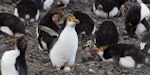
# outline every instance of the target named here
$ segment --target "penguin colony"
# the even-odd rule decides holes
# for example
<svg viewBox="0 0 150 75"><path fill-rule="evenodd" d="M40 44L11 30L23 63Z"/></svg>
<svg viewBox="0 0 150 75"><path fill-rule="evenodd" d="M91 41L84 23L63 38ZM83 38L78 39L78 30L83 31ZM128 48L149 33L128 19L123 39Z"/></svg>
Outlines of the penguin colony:
<svg viewBox="0 0 150 75"><path fill-rule="evenodd" d="M95 46L90 50L101 57L102 61L108 61L110 60L116 64L116 65L121 66L128 68L140 68L149 61L147 59L144 54L150 54L150 33L149 28L150 28L148 20L150 15L150 11L146 4L144 4L146 0L137 0L138 3L134 3L130 7L125 15L125 29L127 33L131 38L136 37L140 42L140 49L132 45L123 43L119 43L119 34L115 23L111 21L105 21L100 24L98 29L96 32L96 25L90 16L80 11L75 11L70 15L64 16L65 14L61 11L55 10L51 7L55 0L39 0L35 1L31 0L21 0L16 6L14 10L14 14L4 13L0 13L0 31L4 34L8 35L12 37L13 49L10 50L3 53L1 60L1 71L2 75L28 75L28 69L25 58L25 54L27 47L27 42L25 38L28 36L26 31L27 29L25 24L30 25L30 22L39 21L38 25L36 26L36 30L37 40L39 44L39 50L45 50L49 52L49 57L53 67L58 71L63 70L66 72L72 71L75 64L75 61L78 48L78 36L84 32L85 35L93 36L94 37L93 41ZM93 4L93 10L92 12L100 18L110 18L119 17L124 14L122 14L121 6L125 4L129 0L95 0ZM64 10L69 4L70 0L60 0L56 3L59 7L62 6ZM40 13L43 10L47 10L45 16L39 19ZM63 20L64 24L60 24L60 20ZM63 16L66 19L62 19Z"/></svg>

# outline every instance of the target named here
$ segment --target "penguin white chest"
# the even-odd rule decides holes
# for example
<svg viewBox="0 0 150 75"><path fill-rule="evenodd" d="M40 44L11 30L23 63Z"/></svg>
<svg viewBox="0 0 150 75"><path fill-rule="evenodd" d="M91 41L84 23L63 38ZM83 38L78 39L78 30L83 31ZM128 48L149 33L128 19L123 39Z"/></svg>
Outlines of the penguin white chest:
<svg viewBox="0 0 150 75"><path fill-rule="evenodd" d="M70 62L68 61L73 60L74 62L75 58L75 57L78 45L78 39L77 34L74 28L69 26L65 27L65 28L60 35L59 39L57 41L53 47L50 52L50 57L53 64L53 66L61 66L65 64L63 63Z"/></svg>

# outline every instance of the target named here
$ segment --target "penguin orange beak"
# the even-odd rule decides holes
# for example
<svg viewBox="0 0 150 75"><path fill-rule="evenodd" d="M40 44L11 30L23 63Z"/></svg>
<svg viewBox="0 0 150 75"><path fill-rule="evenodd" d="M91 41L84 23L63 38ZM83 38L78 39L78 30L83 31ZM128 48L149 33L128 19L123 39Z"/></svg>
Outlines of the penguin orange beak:
<svg viewBox="0 0 150 75"><path fill-rule="evenodd" d="M77 24L79 24L81 22L77 19L73 19L73 22Z"/></svg>
<svg viewBox="0 0 150 75"><path fill-rule="evenodd" d="M68 21L72 21L76 24L79 24L81 22L77 19L76 19L74 15L70 15L67 17Z"/></svg>

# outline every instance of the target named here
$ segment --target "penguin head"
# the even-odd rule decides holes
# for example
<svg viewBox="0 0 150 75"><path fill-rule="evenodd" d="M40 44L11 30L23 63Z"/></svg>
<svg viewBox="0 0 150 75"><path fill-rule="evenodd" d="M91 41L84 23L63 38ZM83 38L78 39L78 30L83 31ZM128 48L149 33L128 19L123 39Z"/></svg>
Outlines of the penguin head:
<svg viewBox="0 0 150 75"><path fill-rule="evenodd" d="M81 22L77 19L76 19L74 15L69 15L67 18L67 24L71 25L75 25L80 23Z"/></svg>
<svg viewBox="0 0 150 75"><path fill-rule="evenodd" d="M20 50L20 53L25 53L27 47L27 43L24 38L23 36L19 36L21 37L17 37L13 38L13 43L15 44L15 48L19 48L17 49Z"/></svg>
<svg viewBox="0 0 150 75"><path fill-rule="evenodd" d="M52 17L53 22L55 22L55 23L58 27L58 23L62 17L62 12L58 12L54 13L54 15Z"/></svg>

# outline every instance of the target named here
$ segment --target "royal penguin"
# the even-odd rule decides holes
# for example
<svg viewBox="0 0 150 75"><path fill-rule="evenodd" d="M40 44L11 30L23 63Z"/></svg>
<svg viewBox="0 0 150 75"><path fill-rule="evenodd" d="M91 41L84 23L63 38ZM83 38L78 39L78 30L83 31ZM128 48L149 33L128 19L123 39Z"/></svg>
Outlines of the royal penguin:
<svg viewBox="0 0 150 75"><path fill-rule="evenodd" d="M54 40L55 39L59 36L58 29L59 31L59 27L58 23L62 16L62 13L57 11L52 11L54 12L50 11L41 19L41 20L38 26L37 27L36 31L37 33L37 37L39 44L39 49L42 50L49 50L51 45Z"/></svg>
<svg viewBox="0 0 150 75"><path fill-rule="evenodd" d="M14 15L20 18L21 21L26 23L26 25L29 25L30 22L33 22L38 20L39 18L40 13L39 9L40 11L39 6L36 6L38 5L31 0L21 0L16 6L14 11Z"/></svg>
<svg viewBox="0 0 150 75"><path fill-rule="evenodd" d="M116 25L111 21L104 21L100 26L98 30L97 32L96 30L94 41L95 39L95 44L97 48L98 46L98 48L102 46L105 46L113 44L117 44L119 40L119 36Z"/></svg>
<svg viewBox="0 0 150 75"><path fill-rule="evenodd" d="M55 0L42 0L43 4L43 9L48 11L51 10L52 7L51 7L54 1Z"/></svg>
<svg viewBox="0 0 150 75"><path fill-rule="evenodd" d="M75 29L76 24L79 24L80 21L79 20L74 17L76 16L70 15L69 15L66 20L66 23L64 28L60 34L60 35L58 39L55 43L50 51L50 57L53 67L56 67L57 70L60 70L61 67L64 67L64 70L67 66L69 68L66 68L70 70L70 67L74 65L76 56L76 54L78 46L78 37L76 32Z"/></svg>
<svg viewBox="0 0 150 75"><path fill-rule="evenodd" d="M1 62L1 71L2 75L28 75L28 71L25 58L25 52L27 47L27 43L23 37L17 37L19 38L15 38L13 41L14 45L14 49L9 50L3 53L5 54L2 55Z"/></svg>
<svg viewBox="0 0 150 75"><path fill-rule="evenodd" d="M146 58L145 57L143 53L137 48L131 45L127 44L112 44L114 45L105 46L101 46L101 47L97 49L93 49L94 52L98 52L96 53L101 57L104 62L114 62L114 64L119 66L120 64L120 68L122 66L126 68L141 68L146 62L147 64L148 59Z"/></svg>
<svg viewBox="0 0 150 75"><path fill-rule="evenodd" d="M13 37L18 37L20 35L24 35L26 32L25 26L21 20L17 17L11 14L5 13L0 13L0 31L9 35Z"/></svg>
<svg viewBox="0 0 150 75"><path fill-rule="evenodd" d="M68 7L66 6L69 4L70 0L58 0L57 3L58 6Z"/></svg>
<svg viewBox="0 0 150 75"><path fill-rule="evenodd" d="M90 16L86 14L81 12L82 11L76 11L72 14L80 21L80 23L76 25L75 29L78 35L79 34L92 35L94 35L96 30L96 25L95 27L94 22L90 17Z"/></svg>
<svg viewBox="0 0 150 75"><path fill-rule="evenodd" d="M150 31L148 32L146 32L142 37L140 41L140 49L144 52L142 53L149 54L150 54Z"/></svg>
<svg viewBox="0 0 150 75"><path fill-rule="evenodd" d="M122 14L120 9L121 5L125 3L125 0L95 0L93 4L93 12L98 16L102 18L112 18L117 16L121 16L121 14Z"/></svg>
<svg viewBox="0 0 150 75"><path fill-rule="evenodd" d="M125 28L127 32L127 34L131 37L138 37L136 38L141 39L141 37L143 34L144 33L148 31L149 31L149 24L147 20L149 18L150 14L150 10L149 9L145 4L141 3L137 3L133 5L127 12L125 18Z"/></svg>

